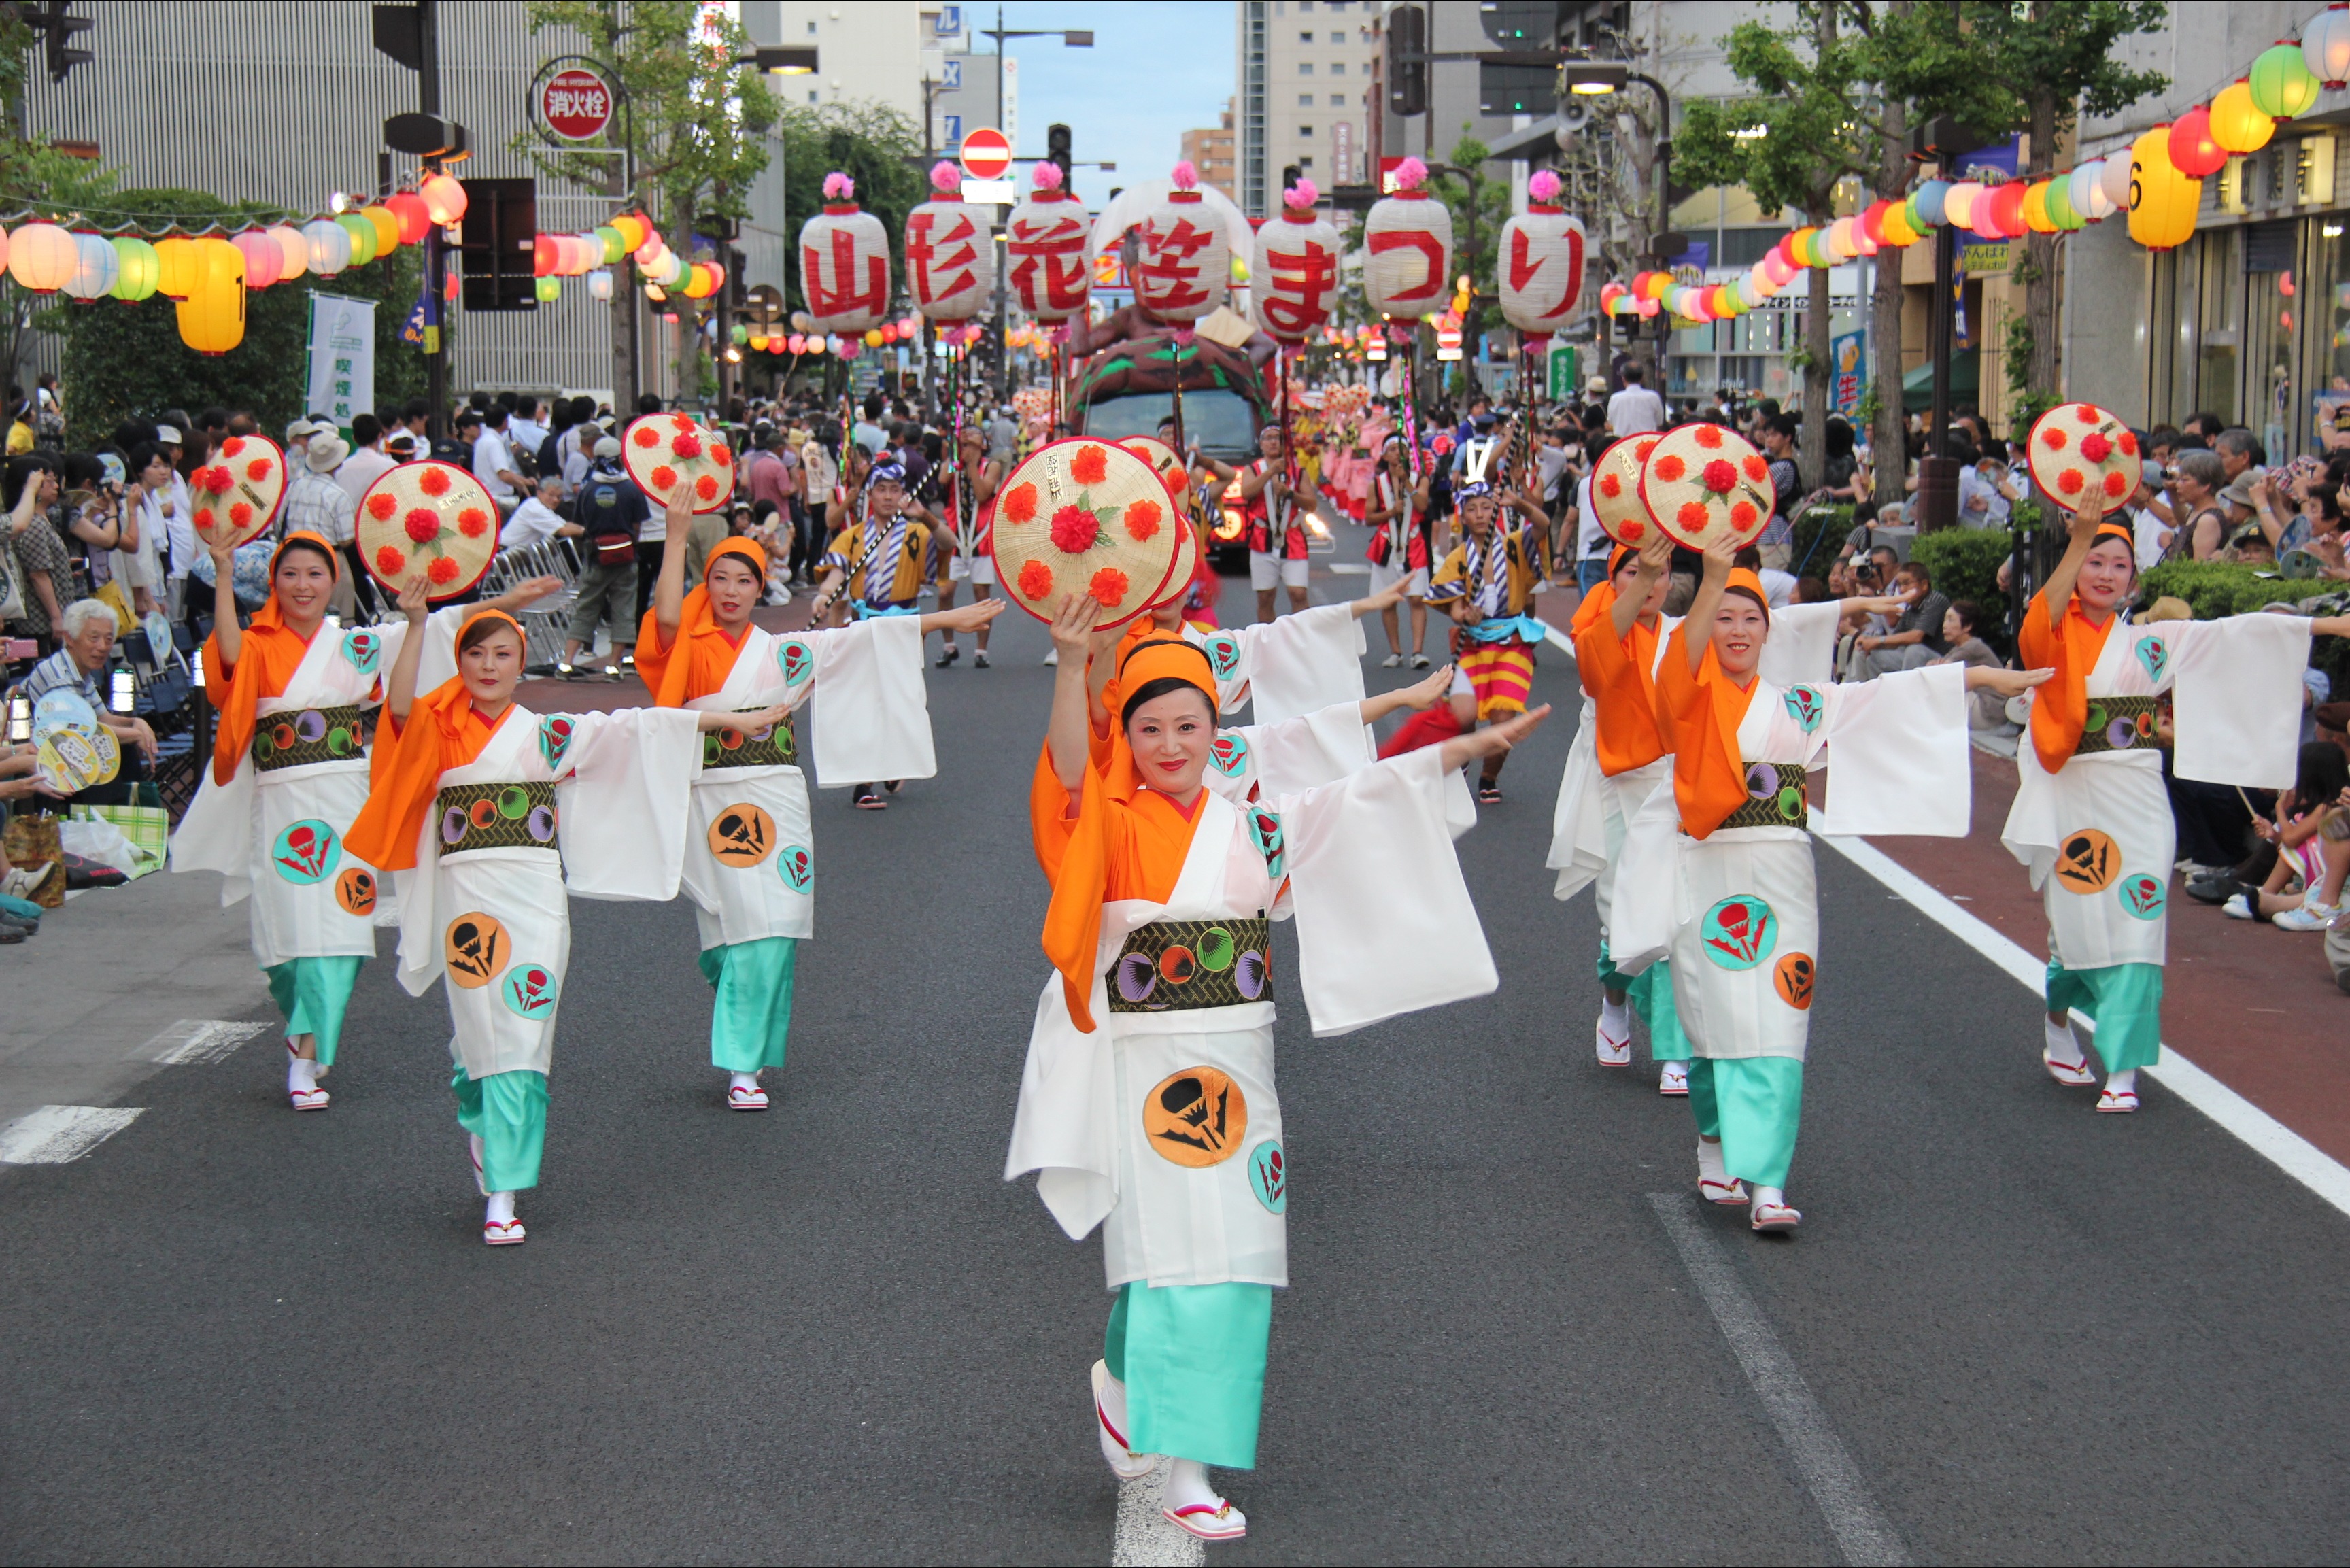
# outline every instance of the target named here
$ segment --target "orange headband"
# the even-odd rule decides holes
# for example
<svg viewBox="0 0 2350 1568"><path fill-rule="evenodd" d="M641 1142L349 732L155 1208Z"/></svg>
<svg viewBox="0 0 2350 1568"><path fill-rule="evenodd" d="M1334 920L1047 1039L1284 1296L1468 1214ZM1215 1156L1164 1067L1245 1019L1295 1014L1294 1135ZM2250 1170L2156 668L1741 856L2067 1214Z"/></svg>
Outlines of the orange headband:
<svg viewBox="0 0 2350 1568"><path fill-rule="evenodd" d="M1752 597L1762 610L1767 631L1771 618L1767 594L1757 574L1746 568L1739 567L1731 569L1725 586L1725 592L1741 592Z"/></svg>
<svg viewBox="0 0 2350 1568"><path fill-rule="evenodd" d="M329 566L330 575L339 580L342 564L339 552L321 535L312 531L302 530L289 533L272 553L268 575L273 578L287 549L298 543L307 545L324 555Z"/></svg>
<svg viewBox="0 0 2350 1568"><path fill-rule="evenodd" d="M484 619L494 619L505 623L527 645L527 635L517 619L504 611L493 607L483 607L465 618L459 632L459 645L463 647L465 635L474 625Z"/></svg>
<svg viewBox="0 0 2350 1568"><path fill-rule="evenodd" d="M1125 695L1160 679L1173 679L1191 685L1206 696L1211 714L1218 710L1219 697L1211 662L1203 649L1180 639L1160 637L1148 639L1131 645L1122 659L1116 678L1121 708Z"/></svg>
<svg viewBox="0 0 2350 1568"><path fill-rule="evenodd" d="M747 537L736 535L726 538L712 549L704 567L703 583L708 584L712 570L720 559L730 555L740 556L752 567L754 576L763 586L767 574L768 560L765 551L757 542Z"/></svg>

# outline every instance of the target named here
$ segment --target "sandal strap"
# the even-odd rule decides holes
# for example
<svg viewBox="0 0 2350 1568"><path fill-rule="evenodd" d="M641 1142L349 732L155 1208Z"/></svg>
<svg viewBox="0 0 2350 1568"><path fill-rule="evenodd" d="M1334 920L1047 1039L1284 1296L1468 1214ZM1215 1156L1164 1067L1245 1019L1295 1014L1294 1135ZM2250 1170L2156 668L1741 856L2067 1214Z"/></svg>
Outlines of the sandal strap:
<svg viewBox="0 0 2350 1568"><path fill-rule="evenodd" d="M1097 1415L1102 1428L1119 1447L1128 1452L1132 1452L1127 1438L1112 1422L1097 1400L1096 1404Z"/></svg>
<svg viewBox="0 0 2350 1568"><path fill-rule="evenodd" d="M1228 1514L1231 1506L1228 1501L1220 1498L1215 1504L1194 1503L1171 1511L1174 1516L1180 1518L1204 1514L1221 1518Z"/></svg>

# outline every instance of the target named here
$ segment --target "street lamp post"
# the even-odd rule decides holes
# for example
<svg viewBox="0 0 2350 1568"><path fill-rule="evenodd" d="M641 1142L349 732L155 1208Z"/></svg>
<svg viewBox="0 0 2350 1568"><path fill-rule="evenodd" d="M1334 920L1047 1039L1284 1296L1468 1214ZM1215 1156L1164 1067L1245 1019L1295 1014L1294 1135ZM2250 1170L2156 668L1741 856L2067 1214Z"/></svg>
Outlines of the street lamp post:
<svg viewBox="0 0 2350 1568"><path fill-rule="evenodd" d="M1659 80L1644 73L1634 72L1622 61L1571 59L1561 62L1561 98L1608 96L1635 82L1648 89L1659 102L1659 119L1656 145L1657 215L1650 258L1661 267L1684 251L1687 244L1671 232L1669 182L1672 105L1669 90ZM1658 312L1652 369L1660 396L1663 389L1664 344L1670 332L1666 312Z"/></svg>
<svg viewBox="0 0 2350 1568"><path fill-rule="evenodd" d="M1006 29L1003 5L999 3L995 27L975 30L979 36L991 38L995 44L996 109L999 120L1003 118L1004 40L1011 38L1059 36L1066 47L1093 47L1094 35L1091 30L1051 29ZM999 256L994 297L994 347L996 357L996 392L999 403L1008 397L1009 355L1004 344L1008 315L1008 287L1004 271ZM993 236L1001 244L1000 226ZM1017 157L1016 144L1012 151Z"/></svg>

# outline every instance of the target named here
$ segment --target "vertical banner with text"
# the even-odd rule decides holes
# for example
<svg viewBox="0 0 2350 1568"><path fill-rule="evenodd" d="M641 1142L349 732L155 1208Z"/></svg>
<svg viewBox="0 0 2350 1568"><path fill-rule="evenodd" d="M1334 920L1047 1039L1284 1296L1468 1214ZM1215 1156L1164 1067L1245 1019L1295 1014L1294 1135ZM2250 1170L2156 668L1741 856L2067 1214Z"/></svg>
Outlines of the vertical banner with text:
<svg viewBox="0 0 2350 1568"><path fill-rule="evenodd" d="M307 414L325 413L348 434L355 413L374 410L374 384L375 302L312 292L310 299Z"/></svg>

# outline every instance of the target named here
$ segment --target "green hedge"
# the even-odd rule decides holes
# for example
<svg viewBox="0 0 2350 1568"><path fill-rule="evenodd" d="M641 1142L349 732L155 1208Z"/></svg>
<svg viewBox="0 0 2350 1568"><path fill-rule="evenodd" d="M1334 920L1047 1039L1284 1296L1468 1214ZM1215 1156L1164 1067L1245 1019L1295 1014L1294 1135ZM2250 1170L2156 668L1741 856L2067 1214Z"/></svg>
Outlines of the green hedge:
<svg viewBox="0 0 2350 1568"><path fill-rule="evenodd" d="M1971 599L1984 613L1980 633L1998 647L2007 597L1998 586L1998 573L2012 551L2012 539L2007 529L1946 528L1918 536L1914 542L1911 557L1929 571L1934 589L1950 600Z"/></svg>
<svg viewBox="0 0 2350 1568"><path fill-rule="evenodd" d="M2312 595L2310 581L2281 577L2272 569L2243 564L2209 561L2173 561L2160 564L2142 575L2137 604L2141 611L2161 597L2174 597L2187 603L2196 619L2215 619L2236 614L2255 613L2271 604L2292 604L2303 614L2331 616L2350 612L2350 593L2338 589ZM2321 637L2313 642L2311 665L2327 675L2334 700L2350 699L2350 639Z"/></svg>
<svg viewBox="0 0 2350 1568"><path fill-rule="evenodd" d="M1816 506L1799 514L1792 522L1792 550L1789 570L1796 575L1816 576L1825 581L1846 535L1855 525L1855 509L1850 504Z"/></svg>

